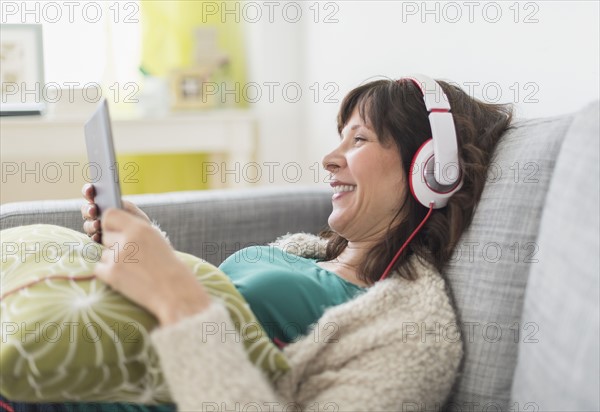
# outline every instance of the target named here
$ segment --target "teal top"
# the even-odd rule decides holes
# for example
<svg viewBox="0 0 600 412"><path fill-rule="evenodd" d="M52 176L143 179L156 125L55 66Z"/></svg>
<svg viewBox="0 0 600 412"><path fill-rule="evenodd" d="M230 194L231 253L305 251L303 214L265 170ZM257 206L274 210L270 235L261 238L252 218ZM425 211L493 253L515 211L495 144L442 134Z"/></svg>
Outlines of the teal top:
<svg viewBox="0 0 600 412"><path fill-rule="evenodd" d="M300 257L271 246L257 246L240 250L229 257L220 265L220 269L227 274L237 289L243 296L271 340L277 339L284 343L288 343L299 337L306 335L309 331L309 326L317 321L322 315L326 308L344 303L366 290L317 265L316 260Z"/></svg>

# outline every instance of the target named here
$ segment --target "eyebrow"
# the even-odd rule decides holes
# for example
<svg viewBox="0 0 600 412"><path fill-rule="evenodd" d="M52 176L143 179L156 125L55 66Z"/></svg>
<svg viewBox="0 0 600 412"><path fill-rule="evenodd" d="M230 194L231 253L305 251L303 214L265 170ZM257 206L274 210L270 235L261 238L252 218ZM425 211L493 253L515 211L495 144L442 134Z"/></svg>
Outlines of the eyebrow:
<svg viewBox="0 0 600 412"><path fill-rule="evenodd" d="M365 125L358 124L354 124L356 125L351 126L350 131L354 131L360 128L363 128L370 132L372 132L372 129L371 129ZM342 138L342 134L340 131L339 135L340 139Z"/></svg>
<svg viewBox="0 0 600 412"><path fill-rule="evenodd" d="M354 124L356 125L351 126L350 131L354 131L360 128L365 128L366 130L371 131L371 129L365 125L358 124ZM341 133L340 131L340 135L341 137Z"/></svg>

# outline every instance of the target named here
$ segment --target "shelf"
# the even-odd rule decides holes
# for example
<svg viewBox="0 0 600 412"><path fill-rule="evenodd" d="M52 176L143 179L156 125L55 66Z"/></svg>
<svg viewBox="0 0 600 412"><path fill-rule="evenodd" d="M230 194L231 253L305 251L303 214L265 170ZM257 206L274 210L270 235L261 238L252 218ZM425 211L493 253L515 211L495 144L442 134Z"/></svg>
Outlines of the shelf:
<svg viewBox="0 0 600 412"><path fill-rule="evenodd" d="M0 193L0 203L29 200L48 199L60 199L77 197L83 182L82 171L87 161L87 155L83 130L89 114L79 113L70 114L0 118L0 157L2 161L2 189ZM171 113L165 116L150 118L138 116L113 116L113 135L117 157L124 156L167 154L206 154L207 158L226 163L228 169L254 161L257 144L255 115L249 110L212 110L204 112L193 112ZM229 185L248 186L252 183L242 180L232 183L219 178L212 178L209 188L223 188ZM55 181L51 177L57 167L61 177ZM70 163L75 163L75 178L66 178L72 174Z"/></svg>
<svg viewBox="0 0 600 412"><path fill-rule="evenodd" d="M255 117L251 112L242 110L216 110L207 112L179 113L153 118L137 117L133 116L123 117L116 116L113 122L113 132L116 152L122 154L149 153L218 152L231 154L235 157L249 159L255 147ZM3 157L19 156L56 155L86 155L83 131L87 116L43 116L1 117L0 122L0 149Z"/></svg>

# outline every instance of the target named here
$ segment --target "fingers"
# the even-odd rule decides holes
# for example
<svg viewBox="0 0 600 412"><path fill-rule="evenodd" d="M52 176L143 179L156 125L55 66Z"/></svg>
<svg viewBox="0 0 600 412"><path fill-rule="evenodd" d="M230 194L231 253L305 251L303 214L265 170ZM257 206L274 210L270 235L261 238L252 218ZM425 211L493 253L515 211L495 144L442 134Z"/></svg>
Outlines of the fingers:
<svg viewBox="0 0 600 412"><path fill-rule="evenodd" d="M83 227L84 231L94 242L98 243L102 243L101 222L98 220L88 220L84 222Z"/></svg>
<svg viewBox="0 0 600 412"><path fill-rule="evenodd" d="M101 240L101 222L96 218L98 217L97 206L94 204L84 204L81 209L81 212L84 219L83 228L84 232L93 240L99 244Z"/></svg>
<svg viewBox="0 0 600 412"><path fill-rule="evenodd" d="M101 227L100 221L98 219L98 210L97 206L94 202L95 192L94 186L88 183L83 186L82 191L83 196L89 203L82 205L81 209L81 213L84 220L83 228L85 233L94 241L100 243L101 239L100 231Z"/></svg>
<svg viewBox="0 0 600 412"><path fill-rule="evenodd" d="M95 192L95 188L94 187L91 183L88 183L84 185L82 189L82 193L84 197L84 198L89 201L87 202L94 203Z"/></svg>
<svg viewBox="0 0 600 412"><path fill-rule="evenodd" d="M83 225L84 232L90 237L96 233L100 232L101 228L101 222L98 220L86 220Z"/></svg>
<svg viewBox="0 0 600 412"><path fill-rule="evenodd" d="M94 220L98 218L98 209L96 204L92 203L90 203L82 205L81 210L82 215L85 221L86 220Z"/></svg>

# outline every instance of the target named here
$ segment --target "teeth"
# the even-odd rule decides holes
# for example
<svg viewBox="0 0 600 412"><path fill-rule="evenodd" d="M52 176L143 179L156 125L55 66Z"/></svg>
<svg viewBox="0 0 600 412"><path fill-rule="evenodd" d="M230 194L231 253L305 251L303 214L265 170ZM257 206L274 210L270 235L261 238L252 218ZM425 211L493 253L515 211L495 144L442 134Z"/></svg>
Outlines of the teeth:
<svg viewBox="0 0 600 412"><path fill-rule="evenodd" d="M333 189L334 193L346 192L355 190L356 186L352 185L337 185L339 186L334 186Z"/></svg>

